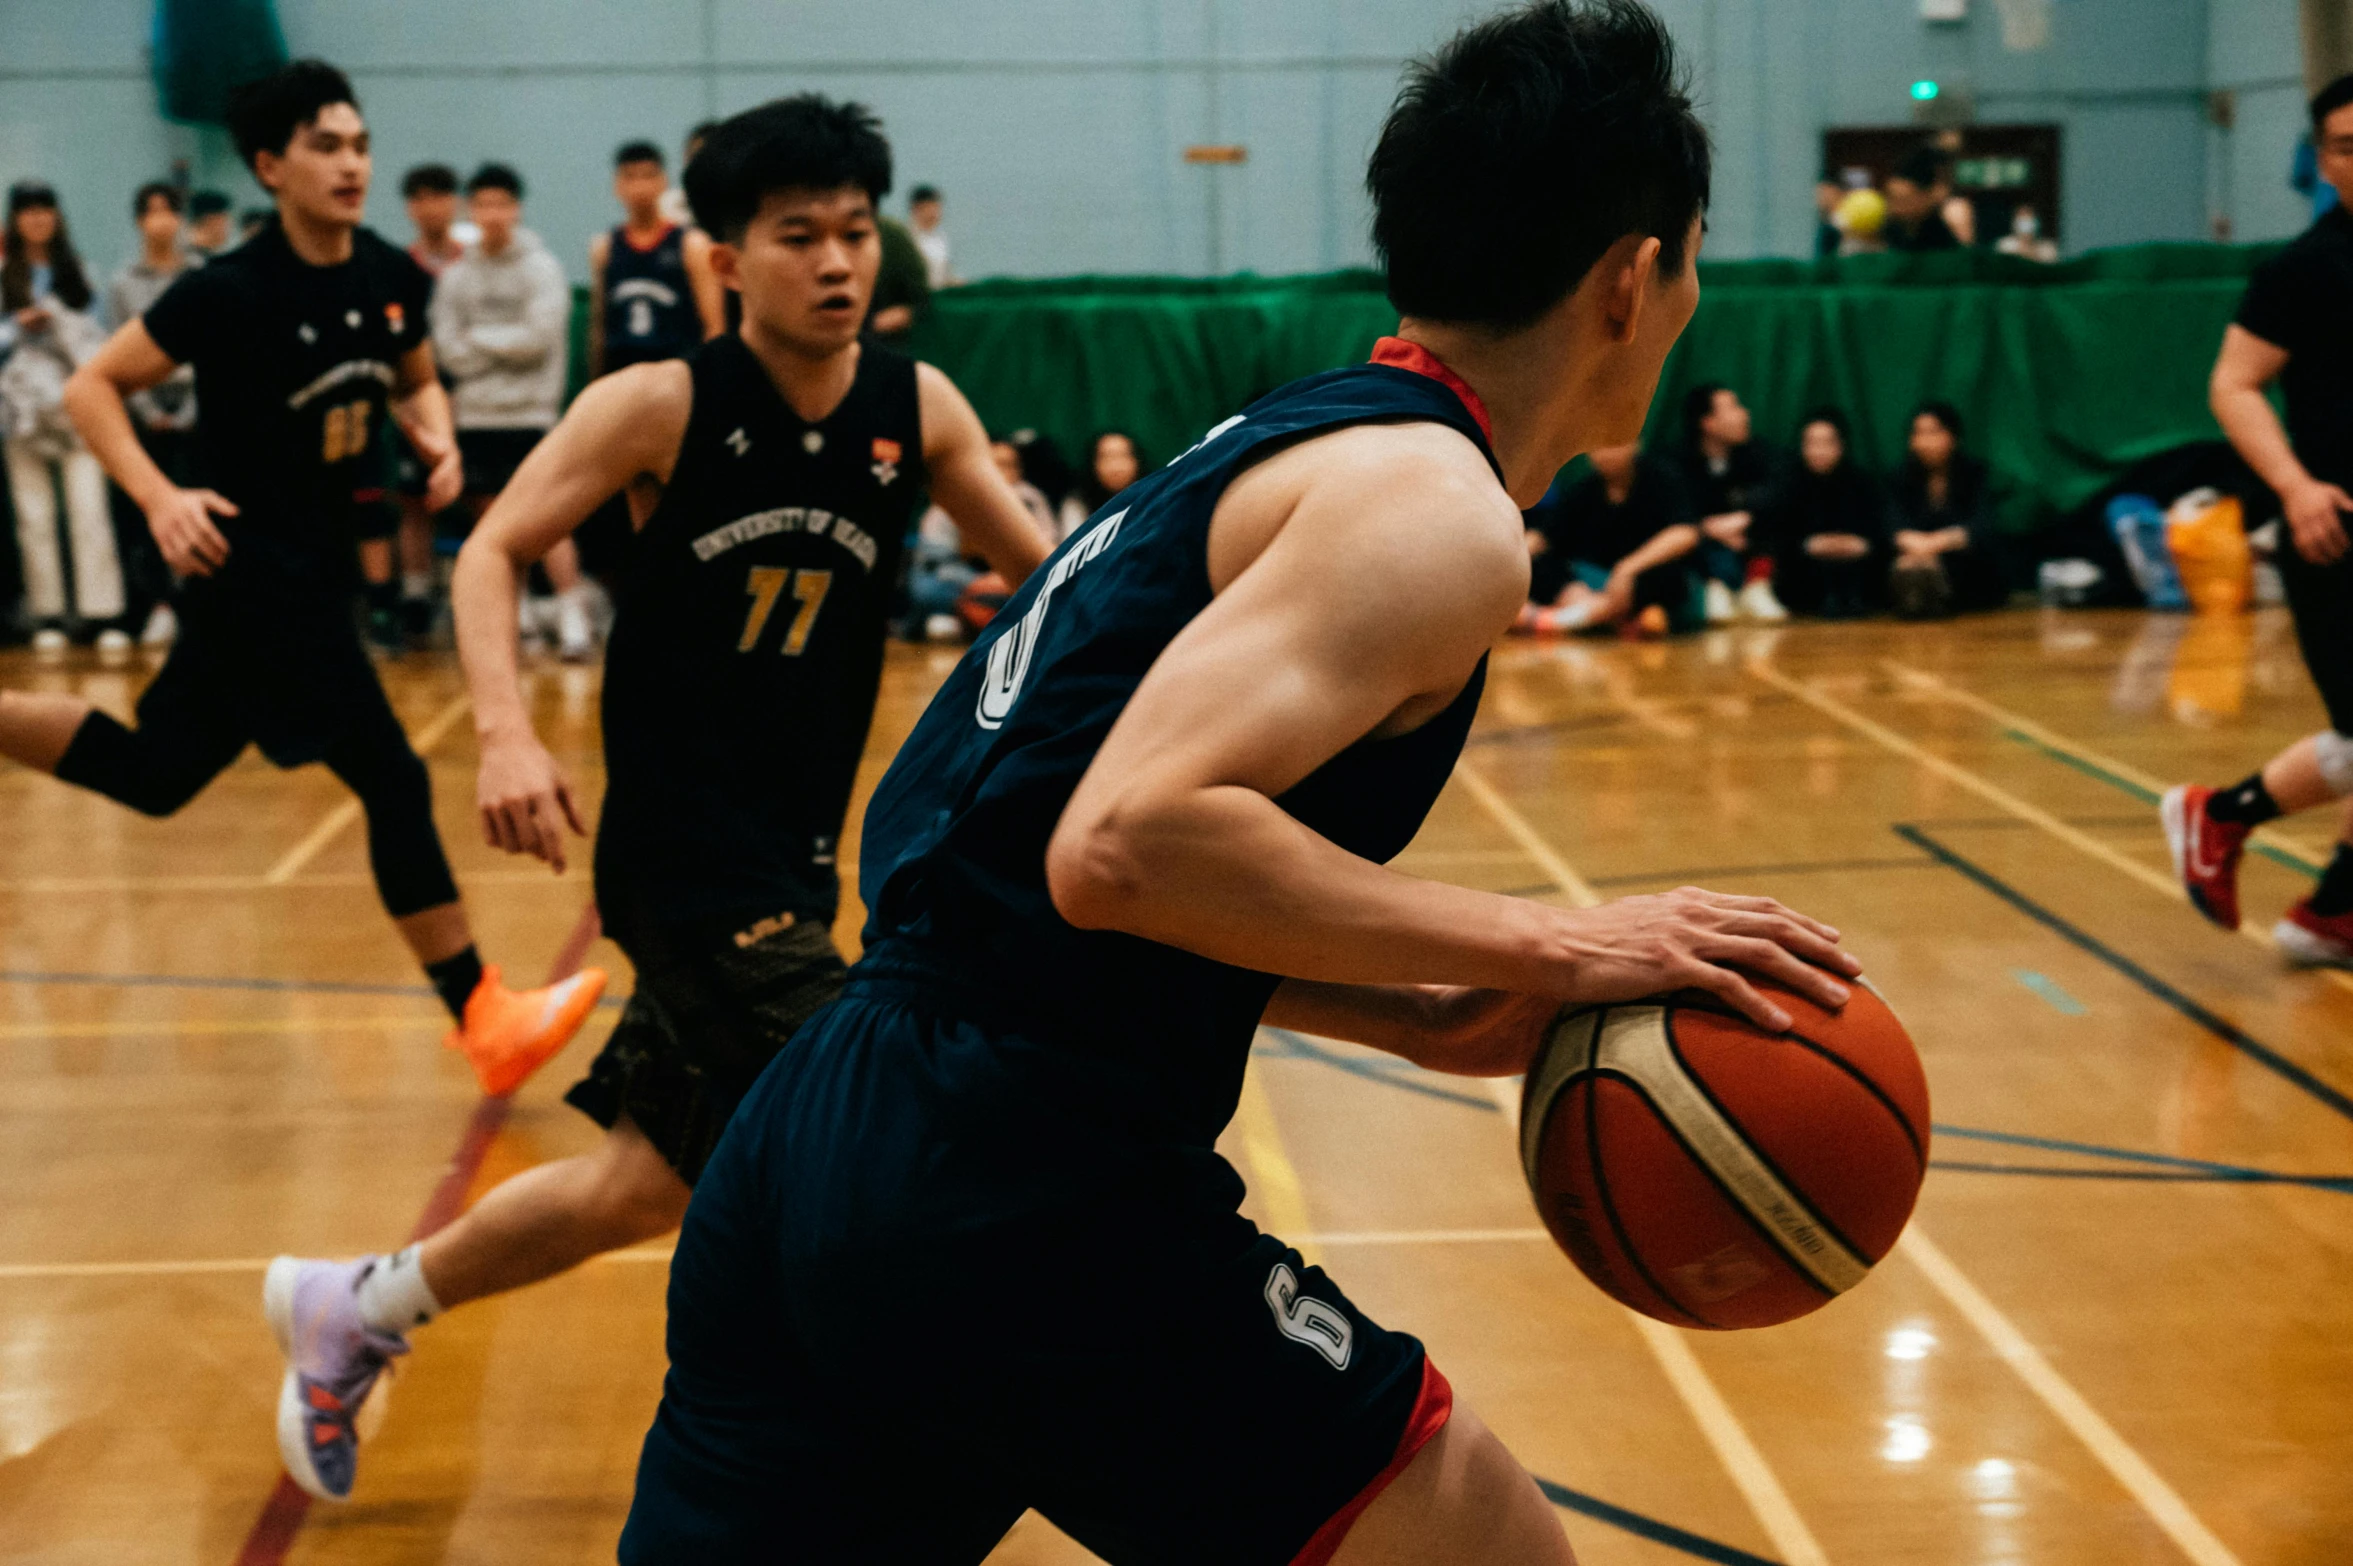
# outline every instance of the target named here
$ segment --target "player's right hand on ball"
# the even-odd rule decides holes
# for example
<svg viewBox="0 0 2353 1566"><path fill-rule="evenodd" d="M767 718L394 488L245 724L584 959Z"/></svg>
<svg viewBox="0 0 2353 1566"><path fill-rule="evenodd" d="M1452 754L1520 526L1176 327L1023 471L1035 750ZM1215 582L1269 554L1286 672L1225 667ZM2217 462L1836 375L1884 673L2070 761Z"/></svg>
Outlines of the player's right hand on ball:
<svg viewBox="0 0 2353 1566"><path fill-rule="evenodd" d="M1792 1024L1790 1015L1751 985L1749 976L1763 977L1833 1010L1844 1005L1850 992L1840 978L1860 975L1861 964L1838 946L1839 931L1764 897L1736 896L1686 887L1661 895L1630 898L1560 916L1564 948L1558 955L1567 984L1563 998L1581 1003L1630 1000L1680 989L1698 989L1715 995L1763 1027L1778 1033Z"/></svg>
<svg viewBox="0 0 2353 1566"><path fill-rule="evenodd" d="M146 512L150 529L170 569L178 576L206 576L226 562L229 552L228 541L212 521L212 516L235 516L240 509L232 502L209 489L174 489Z"/></svg>
<svg viewBox="0 0 2353 1566"><path fill-rule="evenodd" d="M559 875L565 869L564 828L584 838L587 834L567 779L543 745L530 735L506 740L485 742L478 771L477 801L486 841L491 847L541 858Z"/></svg>

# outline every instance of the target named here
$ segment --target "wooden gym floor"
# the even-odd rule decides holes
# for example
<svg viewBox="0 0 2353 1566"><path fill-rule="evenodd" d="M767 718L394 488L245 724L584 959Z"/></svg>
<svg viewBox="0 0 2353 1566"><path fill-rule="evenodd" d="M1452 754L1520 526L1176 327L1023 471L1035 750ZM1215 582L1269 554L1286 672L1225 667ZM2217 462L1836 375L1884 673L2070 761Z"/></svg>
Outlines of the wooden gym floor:
<svg viewBox="0 0 2353 1566"><path fill-rule="evenodd" d="M1668 646L1508 645L1460 772L1402 869L1568 903L1696 883L1770 893L1841 925L1925 1050L1941 1134L1916 1227L1867 1285L1807 1321L1759 1334L1689 1336L1636 1321L1584 1282L1537 1231L1496 1096L1343 1046L1267 1032L1228 1143L1261 1221L1308 1246L1372 1313L1422 1334L1451 1379L1553 1491L1586 1563L2339 1563L2353 1546L2353 982L2284 972L2260 934L2325 857L2333 822L2308 817L2273 833L2247 869L2248 937L2207 929L2171 891L2151 791L2178 779L2230 780L2321 720L2283 623L2021 613L1925 629L1874 625L1725 633ZM152 823L19 769L0 776L0 1562L528 1562L609 1559L662 1372L663 1249L654 1246L455 1314L421 1334L350 1506L303 1508L279 1487L270 1424L279 1364L256 1304L271 1253L380 1250L517 1168L588 1145L593 1128L558 1102L614 1012L504 1110L479 1106L464 1065L435 1047L444 1022L375 904L353 810L322 770L281 775L250 756L174 822ZM440 818L488 957L534 982L559 958L588 898L582 869L559 879L483 848L471 821L473 745L452 663L423 657L386 669L398 706L434 765ZM541 730L591 797L600 790L594 672L547 667L532 674ZM938 682L947 654L895 648L867 783ZM121 712L145 674L6 658L0 682L80 690ZM1086 1558L1031 1518L996 1558L1042 1565Z"/></svg>

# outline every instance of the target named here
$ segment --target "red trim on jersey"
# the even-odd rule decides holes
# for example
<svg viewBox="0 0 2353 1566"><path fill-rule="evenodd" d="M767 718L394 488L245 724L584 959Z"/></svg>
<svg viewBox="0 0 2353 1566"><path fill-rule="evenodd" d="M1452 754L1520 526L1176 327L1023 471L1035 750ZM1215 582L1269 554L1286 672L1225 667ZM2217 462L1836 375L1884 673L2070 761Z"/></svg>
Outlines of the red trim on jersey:
<svg viewBox="0 0 2353 1566"><path fill-rule="evenodd" d="M681 226L673 222L666 222L649 242L641 244L631 234L626 224L620 226L619 233L624 242L634 251L641 254L649 253L660 245Z"/></svg>
<svg viewBox="0 0 2353 1566"><path fill-rule="evenodd" d="M1493 438L1491 421L1482 401L1471 387L1423 346L1395 336L1384 336L1377 341L1369 362L1408 370L1438 381L1457 395L1492 445Z"/></svg>
<svg viewBox="0 0 2353 1566"><path fill-rule="evenodd" d="M1453 1402L1450 1384L1425 1354L1421 1387L1392 1460L1369 1484L1319 1529L1293 1559L1292 1566L1327 1566L1364 1510L1398 1477L1418 1453L1449 1421ZM1476 399L1456 383L1474 412L1480 412ZM1384 338L1384 344L1400 340Z"/></svg>

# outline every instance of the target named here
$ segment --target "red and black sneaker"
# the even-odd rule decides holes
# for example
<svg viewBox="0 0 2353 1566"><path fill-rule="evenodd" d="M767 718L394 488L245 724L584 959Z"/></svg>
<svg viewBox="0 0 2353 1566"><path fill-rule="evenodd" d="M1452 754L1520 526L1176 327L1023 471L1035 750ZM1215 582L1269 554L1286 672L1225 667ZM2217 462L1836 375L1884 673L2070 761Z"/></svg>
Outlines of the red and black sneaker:
<svg viewBox="0 0 2353 1566"><path fill-rule="evenodd" d="M2207 809L2215 790L2190 784L2168 790L2161 802L2161 816L2171 852L2173 867L2192 904L2213 923L2227 930L2237 930L2240 921L2236 874L2251 827L2214 819Z"/></svg>
<svg viewBox="0 0 2353 1566"><path fill-rule="evenodd" d="M2273 939L2284 957L2297 966L2353 968L2353 912L2325 915L2314 912L2307 897L2293 905L2273 929Z"/></svg>

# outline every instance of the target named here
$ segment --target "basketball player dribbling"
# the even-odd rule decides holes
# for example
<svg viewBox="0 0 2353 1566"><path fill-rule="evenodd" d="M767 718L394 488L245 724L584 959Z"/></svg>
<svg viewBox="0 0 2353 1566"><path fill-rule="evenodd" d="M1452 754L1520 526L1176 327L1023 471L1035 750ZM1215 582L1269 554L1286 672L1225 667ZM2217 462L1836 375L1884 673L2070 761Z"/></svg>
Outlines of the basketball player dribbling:
<svg viewBox="0 0 2353 1566"><path fill-rule="evenodd" d="M863 108L799 96L750 110L715 128L686 178L719 278L743 298L742 325L686 359L643 363L596 380L528 458L467 542L452 586L459 638L482 741L478 803L490 842L563 867L566 832L583 830L568 780L532 731L516 662L516 589L529 564L618 494L640 522L606 664L603 720L608 789L595 847L598 909L637 972L629 1007L570 1102L608 1129L598 1149L517 1175L420 1245L348 1264L281 1258L271 1268L266 1302L291 1359L282 1384L278 1440L290 1474L315 1496L348 1496L357 1467L356 1412L409 1331L457 1304L523 1286L675 1227L712 1146L763 1066L841 986L845 969L828 933L840 899L835 850L874 708L902 544L925 487L996 570L1019 583L1042 561L1048 544L996 470L984 428L951 381L861 336L882 251L874 214L891 181L891 150Z"/></svg>
<svg viewBox="0 0 2353 1566"><path fill-rule="evenodd" d="M1111 1563L1569 1562L1569 1545L1541 1492L1408 1336L1375 1324L1299 1253L1240 1216L1241 1181L1215 1151L1261 1020L1367 1043L1444 1072L1514 1073L1557 1006L1699 987L1775 1030L1790 1020L1746 975L1840 1006L1856 967L1831 930L1768 901L1689 890L1576 911L1408 879L1387 871L1448 778L1479 698L1487 649L1512 626L1529 577L1519 512L1577 451L1636 439L1666 354L1690 316L1709 155L1658 20L1633 0L1543 0L1475 25L1413 74L1372 155L1375 234L1403 323L1368 364L1295 382L1210 430L1192 451L1119 495L1060 546L960 664L893 763L865 820L860 885L871 909L865 958L747 1096L698 1182L672 1264L666 1393L642 1456L622 1561L976 1563L1029 1507Z"/></svg>
<svg viewBox="0 0 2353 1566"><path fill-rule="evenodd" d="M410 258L360 225L371 171L368 134L347 79L321 61L299 61L233 94L229 125L250 170L275 199L277 215L247 242L182 275L140 318L124 324L67 386L67 406L83 439L143 513L180 586L181 637L138 703L135 729L66 694L0 693L0 754L158 817L173 815L253 744L281 768L323 761L364 805L371 865L382 902L458 1024L445 1042L467 1054L485 1093L509 1094L571 1037L600 995L605 975L590 969L543 990L513 993L481 962L432 817L429 773L407 740L355 631L353 492L379 475L378 426L388 410L432 463L437 495L453 497L459 475L449 406L435 374L425 315L430 280ZM144 451L124 398L194 365L200 405L191 458L199 486L180 488Z"/></svg>

